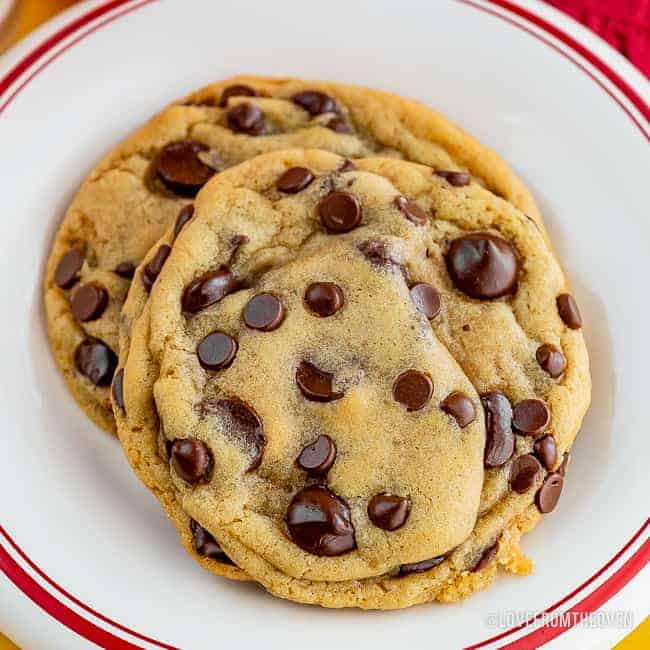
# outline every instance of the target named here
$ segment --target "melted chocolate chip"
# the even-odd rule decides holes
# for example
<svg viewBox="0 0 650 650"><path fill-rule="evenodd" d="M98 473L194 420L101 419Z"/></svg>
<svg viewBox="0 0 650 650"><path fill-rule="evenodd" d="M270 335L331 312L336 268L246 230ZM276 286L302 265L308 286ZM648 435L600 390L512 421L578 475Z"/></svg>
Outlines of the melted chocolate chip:
<svg viewBox="0 0 650 650"><path fill-rule="evenodd" d="M407 272L405 268L401 266L399 262L392 254L391 250L387 244L383 242L374 240L370 240L359 243L357 248L367 260L376 266L388 269L399 269L407 280Z"/></svg>
<svg viewBox="0 0 650 650"><path fill-rule="evenodd" d="M77 288L72 295L71 300L71 309L76 319L82 322L86 322L98 319L102 315L106 308L108 303L108 293L103 287L92 284L86 284Z"/></svg>
<svg viewBox="0 0 650 650"><path fill-rule="evenodd" d="M563 322L571 329L580 329L582 325L582 318L575 299L569 294L562 294L557 296L556 300L558 312Z"/></svg>
<svg viewBox="0 0 650 650"><path fill-rule="evenodd" d="M515 445L515 438L512 428L512 407L506 396L500 392L490 392L480 397L485 411L486 429L486 441L484 463L486 467L499 467L506 463L513 454Z"/></svg>
<svg viewBox="0 0 650 650"><path fill-rule="evenodd" d="M131 280L135 272L136 267L133 263L129 262L122 262L115 267L114 272L121 277L125 279Z"/></svg>
<svg viewBox="0 0 650 650"><path fill-rule="evenodd" d="M154 167L158 176L166 187L177 194L184 196L194 197L205 183L214 175L215 171L210 166L206 165L199 159L198 154L203 151L207 151L208 147L196 141L191 140L169 143L160 150L154 162Z"/></svg>
<svg viewBox="0 0 650 650"><path fill-rule="evenodd" d="M87 338L79 344L75 351L74 359L77 370L91 381L95 386L107 386L111 383L118 361L116 355L106 344L99 340Z"/></svg>
<svg viewBox="0 0 650 650"><path fill-rule="evenodd" d="M428 217L426 213L416 202L408 200L405 196L397 196L394 200L395 207L402 212L402 213L408 220L417 225L425 225L428 221Z"/></svg>
<svg viewBox="0 0 650 650"><path fill-rule="evenodd" d="M303 448L296 461L298 466L303 470L314 476L321 476L327 473L332 466L336 458L337 450L334 442L328 435L320 435L316 440Z"/></svg>
<svg viewBox="0 0 650 650"><path fill-rule="evenodd" d="M401 577L416 573L423 573L438 566L446 559L447 555L443 555L425 560L419 562L403 564L399 567L398 576Z"/></svg>
<svg viewBox="0 0 650 650"><path fill-rule="evenodd" d="M327 317L331 316L340 310L344 304L344 295L342 289L336 284L328 282L311 283L306 290L304 299L307 306L312 312L321 317Z"/></svg>
<svg viewBox="0 0 650 650"><path fill-rule="evenodd" d="M339 172L343 173L355 170L357 168L356 167L352 161L348 159L345 159L343 163L339 168Z"/></svg>
<svg viewBox="0 0 650 650"><path fill-rule="evenodd" d="M550 412L545 402L539 399L527 399L518 403L513 410L513 424L516 429L525 434L534 435L539 433L546 429L550 421Z"/></svg>
<svg viewBox="0 0 650 650"><path fill-rule="evenodd" d="M275 295L268 293L261 293L251 298L246 305L243 312L244 323L250 328L267 332L277 329L284 319L285 311L281 301Z"/></svg>
<svg viewBox="0 0 650 650"><path fill-rule="evenodd" d="M480 571L485 568L495 559L499 549L499 541L497 540L494 544L486 549L482 554L471 570L472 572L476 572Z"/></svg>
<svg viewBox="0 0 650 650"><path fill-rule="evenodd" d="M257 96L257 92L249 86L242 84L235 84L225 88L222 92L219 103L219 107L224 107L228 104L228 100L232 97L238 97L245 96L252 97Z"/></svg>
<svg viewBox="0 0 650 650"><path fill-rule="evenodd" d="M203 368L214 371L224 368L230 365L234 359L237 351L237 342L230 336L220 331L213 331L202 339L197 346L197 356L200 363Z"/></svg>
<svg viewBox="0 0 650 650"><path fill-rule="evenodd" d="M470 174L464 172L440 170L435 172L436 175L444 179L453 186L457 187L466 186L471 183L471 178Z"/></svg>
<svg viewBox="0 0 650 650"><path fill-rule="evenodd" d="M543 473L543 469L537 458L531 454L524 454L514 459L510 468L509 482L512 489L517 492L522 494L529 490Z"/></svg>
<svg viewBox="0 0 650 650"><path fill-rule="evenodd" d="M340 191L334 191L322 199L319 203L317 207L321 223L329 232L336 233L345 233L350 231L357 227L361 221L362 213L361 205L356 197L348 192Z"/></svg>
<svg viewBox="0 0 650 650"><path fill-rule="evenodd" d="M216 560L222 563L233 565L233 563L224 552L221 547L211 534L197 522L193 518L190 521L190 529L193 539L193 546L196 553L201 556Z"/></svg>
<svg viewBox="0 0 650 650"><path fill-rule="evenodd" d="M124 369L120 369L114 376L112 384L112 394L114 402L120 409L124 410L123 385Z"/></svg>
<svg viewBox="0 0 650 650"><path fill-rule="evenodd" d="M457 288L471 297L479 299L493 299L515 292L519 265L517 256L512 246L502 238L486 233L474 233L459 238L453 241L446 255L447 268L452 280Z"/></svg>
<svg viewBox="0 0 650 650"><path fill-rule="evenodd" d="M341 117L336 116L331 118L325 125L329 129L337 133L342 134L349 134L352 132L349 124Z"/></svg>
<svg viewBox="0 0 650 650"><path fill-rule="evenodd" d="M161 245L154 255L142 269L141 276L144 287L149 292L162 269L167 258L171 251L171 247L167 245Z"/></svg>
<svg viewBox="0 0 650 650"><path fill-rule="evenodd" d="M238 286L228 266L222 266L215 271L207 274L187 286L183 294L182 303L183 310L188 312L195 313L219 301Z"/></svg>
<svg viewBox="0 0 650 650"><path fill-rule="evenodd" d="M333 378L333 374L327 372L320 369L308 362L302 361L298 366L295 377L298 386L301 392L308 400L322 402L334 401L343 397L343 393L337 393L332 390Z"/></svg>
<svg viewBox="0 0 650 650"><path fill-rule="evenodd" d="M565 369L566 365L566 359L560 350L551 344L543 344L536 350L536 358L541 368L547 372L552 378L557 378L561 376Z"/></svg>
<svg viewBox="0 0 650 650"><path fill-rule="evenodd" d="M72 249L63 256L56 267L54 275L55 282L58 287L62 289L68 289L76 283L80 278L80 272L84 262L84 256L82 252L74 249Z"/></svg>
<svg viewBox="0 0 650 650"><path fill-rule="evenodd" d="M405 524L409 514L411 505L409 499L389 494L377 494L370 501L367 509L368 515L373 524L382 529L392 531L397 530Z"/></svg>
<svg viewBox="0 0 650 650"><path fill-rule="evenodd" d="M177 237L183 228L192 218L194 214L194 204L188 204L180 210L175 223L174 230L174 239Z"/></svg>
<svg viewBox="0 0 650 650"><path fill-rule="evenodd" d="M540 438L534 443L533 450L536 456L547 470L551 471L557 462L557 447L554 439L552 435L547 435Z"/></svg>
<svg viewBox="0 0 650 650"><path fill-rule="evenodd" d="M292 97L292 101L307 111L313 116L325 113L338 112L338 108L334 99L324 93L317 91L304 91L296 94Z"/></svg>
<svg viewBox="0 0 650 650"><path fill-rule="evenodd" d="M410 292L411 298L417 310L430 320L434 318L439 314L441 307L441 301L439 292L432 286L426 283L417 283L411 287Z"/></svg>
<svg viewBox="0 0 650 650"><path fill-rule="evenodd" d="M290 536L294 543L306 552L319 556L338 556L356 549L355 535L349 509L344 502L324 486L316 485L304 488L295 495L287 509L286 522Z"/></svg>
<svg viewBox="0 0 650 650"><path fill-rule="evenodd" d="M230 128L235 131L249 135L258 136L265 132L266 124L264 115L260 108L248 102L244 102L236 105L227 112L227 121Z"/></svg>
<svg viewBox="0 0 650 650"><path fill-rule="evenodd" d="M428 403L431 398L433 391L433 384L431 378L423 372L411 369L404 372L398 376L393 385L393 395L395 400L405 406L409 412L420 410Z"/></svg>
<svg viewBox="0 0 650 650"><path fill-rule="evenodd" d="M280 192L292 194L298 193L311 184L315 177L313 173L308 169L304 167L292 167L287 170L280 176L276 182L276 187Z"/></svg>
<svg viewBox="0 0 650 650"><path fill-rule="evenodd" d="M454 391L446 397L440 405L441 410L454 417L460 428L464 428L476 419L476 411L473 403L467 395L459 391Z"/></svg>
<svg viewBox="0 0 650 650"><path fill-rule="evenodd" d="M205 443L195 438L188 438L174 440L171 450L171 463L173 468L178 475L187 482L194 483L204 480L206 480L213 467L213 459L210 451Z"/></svg>
<svg viewBox="0 0 650 650"><path fill-rule="evenodd" d="M544 514L551 512L556 506L559 500L563 487L564 480L562 475L558 472L548 474L541 487L538 491L535 497L535 502L539 511Z"/></svg>

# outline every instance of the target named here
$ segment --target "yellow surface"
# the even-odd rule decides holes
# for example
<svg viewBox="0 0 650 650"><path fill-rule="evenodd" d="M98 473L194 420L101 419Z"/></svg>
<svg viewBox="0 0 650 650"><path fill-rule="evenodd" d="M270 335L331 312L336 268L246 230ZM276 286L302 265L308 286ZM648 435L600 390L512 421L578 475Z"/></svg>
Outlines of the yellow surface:
<svg viewBox="0 0 650 650"><path fill-rule="evenodd" d="M614 647L614 650L648 650L650 647L650 617L646 617L644 621L632 632Z"/></svg>
<svg viewBox="0 0 650 650"><path fill-rule="evenodd" d="M0 650L20 650L17 648L19 647L14 644L6 637L0 633Z"/></svg>

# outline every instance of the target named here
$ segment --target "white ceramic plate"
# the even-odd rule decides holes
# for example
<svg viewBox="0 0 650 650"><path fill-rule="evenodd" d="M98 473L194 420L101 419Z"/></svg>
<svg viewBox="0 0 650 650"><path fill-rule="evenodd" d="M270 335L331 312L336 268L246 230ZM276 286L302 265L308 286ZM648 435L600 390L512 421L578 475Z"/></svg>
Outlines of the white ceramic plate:
<svg viewBox="0 0 650 650"><path fill-rule="evenodd" d="M525 613L589 611L600 606L636 574L648 559L649 430L647 370L650 366L648 280L650 239L647 86L640 74L585 30L539 3L498 0L271 2L156 0L86 2L43 28L0 61L0 124L2 200L0 223L2 305L0 383L0 425L3 435L0 474L0 566L10 579L0 581L0 627L27 648L75 648L94 642L111 648L298 647L492 647L510 643L531 648L563 631L542 617L511 631ZM48 350L41 297L41 276L51 237L76 187L100 155L167 102L209 81L240 72L334 79L386 88L424 101L443 111L509 160L535 192L582 309L593 364L594 400L577 444L567 486L558 509L524 540L539 569L530 579L502 578L493 588L458 606L421 606L392 614L321 610L276 600L253 586L220 581L200 569L183 551L155 501L132 475L115 440L94 429L67 393Z"/></svg>

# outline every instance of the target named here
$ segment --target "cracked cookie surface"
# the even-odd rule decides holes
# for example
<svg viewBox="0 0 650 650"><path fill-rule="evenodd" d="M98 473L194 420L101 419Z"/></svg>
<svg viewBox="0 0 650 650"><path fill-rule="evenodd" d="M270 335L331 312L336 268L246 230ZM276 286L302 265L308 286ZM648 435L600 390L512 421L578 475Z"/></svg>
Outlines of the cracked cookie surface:
<svg viewBox="0 0 650 650"><path fill-rule="evenodd" d="M332 607L395 608L431 600L457 600L490 583L498 564L521 574L531 570L518 548L519 536L555 507L562 488L568 455L591 396L588 363L577 311L560 268L541 231L519 210L476 183L456 185L428 166L372 157L353 161L321 151L290 150L261 156L217 176L202 189L183 228L171 228L145 258L142 270L166 247L171 250L149 291L142 277L133 284L125 308L116 416L121 443L138 476L159 497L190 551L197 552L196 530L206 531L233 565L200 557L209 570L243 579L249 575L273 593L293 600Z"/></svg>
<svg viewBox="0 0 650 650"><path fill-rule="evenodd" d="M77 401L97 424L110 431L116 429L109 403L109 388L118 352L118 319L135 268L188 202L208 179L229 167L267 151L296 147L314 147L332 151L351 158L376 155L404 158L433 166L452 183L480 182L521 209L543 229L536 206L528 191L503 161L436 112L413 101L378 91L332 83L252 77L239 77L211 85L166 108L101 161L81 187L68 210L54 241L46 273L45 289L48 329L55 357Z"/></svg>

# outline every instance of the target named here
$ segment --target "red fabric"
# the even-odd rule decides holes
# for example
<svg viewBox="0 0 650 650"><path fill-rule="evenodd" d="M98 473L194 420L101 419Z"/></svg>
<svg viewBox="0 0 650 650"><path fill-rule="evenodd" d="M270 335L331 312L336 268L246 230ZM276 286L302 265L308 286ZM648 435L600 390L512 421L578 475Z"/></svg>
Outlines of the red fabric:
<svg viewBox="0 0 650 650"><path fill-rule="evenodd" d="M646 77L650 78L650 0L547 0L547 2L570 15L591 29L598 34L630 60L644 73Z"/></svg>

